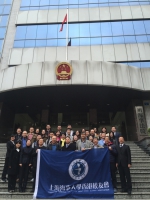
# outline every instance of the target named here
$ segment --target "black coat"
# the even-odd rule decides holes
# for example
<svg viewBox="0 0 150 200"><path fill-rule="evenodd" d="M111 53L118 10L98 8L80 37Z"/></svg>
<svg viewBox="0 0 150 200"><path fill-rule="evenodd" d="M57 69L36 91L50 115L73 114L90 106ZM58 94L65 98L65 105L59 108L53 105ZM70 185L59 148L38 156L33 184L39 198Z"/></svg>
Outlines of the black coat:
<svg viewBox="0 0 150 200"><path fill-rule="evenodd" d="M118 153L117 162L119 166L120 164L124 167L127 167L129 163L130 165L131 163L131 154L130 147L128 145L124 144L123 147L117 146L116 147Z"/></svg>
<svg viewBox="0 0 150 200"><path fill-rule="evenodd" d="M18 135L20 134L16 134L15 137L15 144L19 139L21 142L22 138L22 134Z"/></svg>
<svg viewBox="0 0 150 200"><path fill-rule="evenodd" d="M109 148L109 153L110 157L109 155L110 161L111 162L115 162L116 164L117 156L118 153L117 152L116 146L112 144L109 144L108 147L105 143L104 146L104 148L107 148L111 147L112 149L111 151Z"/></svg>
<svg viewBox="0 0 150 200"><path fill-rule="evenodd" d="M32 156L33 150L31 146L29 146L22 148L22 150L20 156L20 164L31 164L32 162Z"/></svg>
<svg viewBox="0 0 150 200"><path fill-rule="evenodd" d="M68 147L66 147L66 142L62 148L62 151L75 151L76 149L76 143L70 143Z"/></svg>
<svg viewBox="0 0 150 200"><path fill-rule="evenodd" d="M35 167L37 166L37 154L36 150L39 149L46 149L46 147L44 146L41 147L37 146L33 149L32 158L32 166Z"/></svg>
<svg viewBox="0 0 150 200"><path fill-rule="evenodd" d="M52 143L51 143L47 146L47 150L52 150ZM61 150L60 146L57 142L56 147L56 151L57 151Z"/></svg>
<svg viewBox="0 0 150 200"><path fill-rule="evenodd" d="M9 159L9 163L8 174L15 175L19 174L19 166L20 154L20 150L19 152L15 149L14 148L11 152Z"/></svg>
<svg viewBox="0 0 150 200"><path fill-rule="evenodd" d="M13 141L8 141L7 144L7 148L6 157L10 157L11 152L15 147L15 143L11 142Z"/></svg>

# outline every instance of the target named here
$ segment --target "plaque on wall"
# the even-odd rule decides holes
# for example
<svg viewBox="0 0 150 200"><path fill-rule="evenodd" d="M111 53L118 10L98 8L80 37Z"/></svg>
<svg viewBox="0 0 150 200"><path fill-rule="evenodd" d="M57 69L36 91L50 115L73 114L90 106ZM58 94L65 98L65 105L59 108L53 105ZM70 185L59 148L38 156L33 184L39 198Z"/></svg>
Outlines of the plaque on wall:
<svg viewBox="0 0 150 200"><path fill-rule="evenodd" d="M136 112L137 122L138 128L140 135L147 135L147 127L145 119L144 110L143 112L143 107L141 106L136 106L135 108Z"/></svg>

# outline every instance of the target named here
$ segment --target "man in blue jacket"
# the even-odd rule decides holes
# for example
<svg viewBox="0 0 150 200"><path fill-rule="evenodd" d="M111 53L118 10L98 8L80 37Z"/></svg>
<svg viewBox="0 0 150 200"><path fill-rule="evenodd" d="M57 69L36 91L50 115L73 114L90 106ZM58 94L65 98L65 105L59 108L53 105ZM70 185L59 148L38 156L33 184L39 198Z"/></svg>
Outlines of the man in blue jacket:
<svg viewBox="0 0 150 200"><path fill-rule="evenodd" d="M109 139L109 137L105 137L105 139L104 148L108 148L110 156L110 170L111 174L112 184L114 188L114 193L118 192L117 191L117 185L116 172L115 174L116 170L116 165L117 155L117 151L116 146L111 143Z"/></svg>

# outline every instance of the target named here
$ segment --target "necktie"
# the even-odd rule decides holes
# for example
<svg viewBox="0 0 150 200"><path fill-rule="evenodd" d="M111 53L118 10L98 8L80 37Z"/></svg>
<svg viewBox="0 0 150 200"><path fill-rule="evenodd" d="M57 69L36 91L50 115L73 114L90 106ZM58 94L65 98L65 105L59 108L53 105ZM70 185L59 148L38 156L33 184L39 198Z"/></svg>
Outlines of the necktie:
<svg viewBox="0 0 150 200"><path fill-rule="evenodd" d="M120 144L120 148L121 147L124 145Z"/></svg>

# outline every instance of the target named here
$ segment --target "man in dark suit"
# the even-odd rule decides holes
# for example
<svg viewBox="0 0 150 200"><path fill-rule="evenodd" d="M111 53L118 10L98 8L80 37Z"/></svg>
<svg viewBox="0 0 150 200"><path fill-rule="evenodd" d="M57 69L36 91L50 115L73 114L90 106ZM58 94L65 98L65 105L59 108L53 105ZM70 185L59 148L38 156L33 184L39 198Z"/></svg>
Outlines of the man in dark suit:
<svg viewBox="0 0 150 200"><path fill-rule="evenodd" d="M6 176L6 175L8 172L9 162L9 158L12 150L14 149L15 145L14 140L15 142L15 137L16 136L12 135L11 134L10 141L7 142L7 150L5 160L5 162L2 175L1 182L6 182L7 181Z"/></svg>
<svg viewBox="0 0 150 200"><path fill-rule="evenodd" d="M75 151L76 149L76 144L72 143L71 144L71 140L69 136L67 136L66 139L66 141L63 147L62 146L62 151Z"/></svg>
<svg viewBox="0 0 150 200"><path fill-rule="evenodd" d="M37 157L38 149L46 149L45 145L44 147L44 142L42 138L41 137L38 141L38 145L35 146L32 154L32 171L33 175L32 173L33 177L33 183L31 192L34 192L35 187L36 175L37 161Z"/></svg>
<svg viewBox="0 0 150 200"><path fill-rule="evenodd" d="M121 134L118 132L117 131L115 126L112 126L111 131L112 132L113 132L115 140L116 145L119 145L119 137L121 137Z"/></svg>
<svg viewBox="0 0 150 200"><path fill-rule="evenodd" d="M131 154L130 147L124 143L124 139L123 137L119 137L119 146L116 146L118 154L117 161L117 162L116 166L118 167L120 176L122 191L123 192L128 192L129 195L131 195L132 187L130 172L131 162Z"/></svg>
<svg viewBox="0 0 150 200"><path fill-rule="evenodd" d="M48 137L50 133L51 130L52 132L50 124L47 124L46 127L46 131L45 132Z"/></svg>

